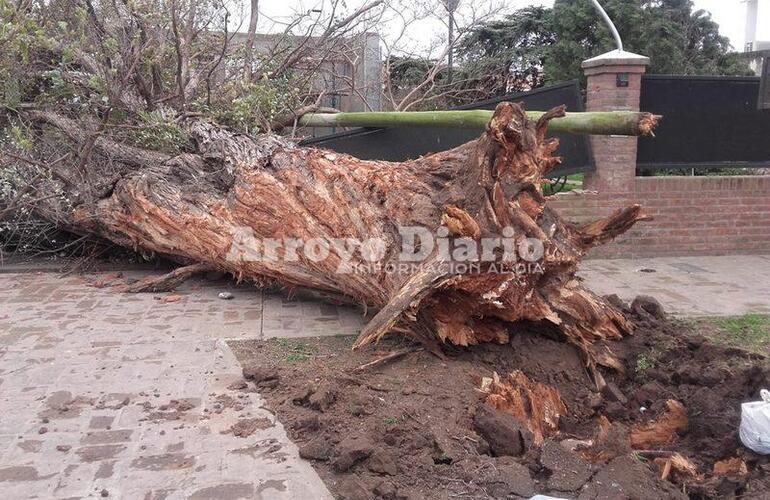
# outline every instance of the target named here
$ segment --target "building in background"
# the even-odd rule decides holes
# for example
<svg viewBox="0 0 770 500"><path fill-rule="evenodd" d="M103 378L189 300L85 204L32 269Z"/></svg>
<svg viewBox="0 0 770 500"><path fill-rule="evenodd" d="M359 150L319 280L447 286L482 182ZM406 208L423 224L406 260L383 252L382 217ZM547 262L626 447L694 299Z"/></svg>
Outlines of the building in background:
<svg viewBox="0 0 770 500"><path fill-rule="evenodd" d="M744 52L745 56L749 61L750 66L756 75L760 76L763 71L763 66L764 60L770 57L770 41L760 41L756 39L758 16L758 4L759 0L746 0L746 14L745 41Z"/></svg>
<svg viewBox="0 0 770 500"><path fill-rule="evenodd" d="M349 37L336 39L323 43L316 37L305 37L282 34L256 34L254 49L257 55L256 59L280 61L293 51L300 50L304 54L294 67L311 75L311 88L318 93L323 93L322 106L337 108L341 111L381 111L382 75L382 61L379 35L375 33L363 33ZM243 44L246 40L246 34L235 34L233 44Z"/></svg>

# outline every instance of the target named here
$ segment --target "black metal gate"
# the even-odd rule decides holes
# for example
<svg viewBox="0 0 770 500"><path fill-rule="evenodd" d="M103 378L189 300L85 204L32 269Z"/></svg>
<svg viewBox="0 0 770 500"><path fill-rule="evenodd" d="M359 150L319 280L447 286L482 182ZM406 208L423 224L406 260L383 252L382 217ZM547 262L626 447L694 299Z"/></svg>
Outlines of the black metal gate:
<svg viewBox="0 0 770 500"><path fill-rule="evenodd" d="M664 116L653 137L640 137L636 167L641 170L730 167L751 168L770 167L770 110L758 110L760 78L754 77L686 76L650 75L642 77L640 109Z"/></svg>

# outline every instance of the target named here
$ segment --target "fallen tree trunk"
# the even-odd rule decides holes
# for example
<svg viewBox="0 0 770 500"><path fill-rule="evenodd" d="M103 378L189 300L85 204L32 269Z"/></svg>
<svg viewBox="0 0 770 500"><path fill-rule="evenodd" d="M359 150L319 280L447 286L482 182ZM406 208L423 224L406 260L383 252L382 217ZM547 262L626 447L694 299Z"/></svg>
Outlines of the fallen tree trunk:
<svg viewBox="0 0 770 500"><path fill-rule="evenodd" d="M36 208L40 214L77 233L97 235L124 246L169 257L181 263L225 271L257 283L276 282L287 287L305 287L342 295L380 310L355 342L355 347L367 346L390 331L404 332L438 353L443 342L463 346L486 342L506 342L511 326L521 320L549 322L585 354L588 367L598 364L621 368L600 341L618 338L631 327L619 311L581 286L575 275L579 259L591 248L620 234L645 217L638 205L621 210L604 219L581 227L566 222L547 206L540 182L560 160L553 156L559 141L545 138L549 122L564 115L563 107L551 110L532 122L517 104L501 103L480 138L448 151L401 163L362 160L329 151L299 147L277 136L249 136L233 133L202 120L185 124L197 152L171 156L114 143L62 116L33 110L28 113L44 133L66 137L66 143L89 144L88 156L44 166L52 171L37 192L63 191L66 196L47 200ZM423 240L405 256L401 246L409 246L411 234L402 228L415 228L439 236L432 248ZM489 239L501 245L481 252Z"/></svg>

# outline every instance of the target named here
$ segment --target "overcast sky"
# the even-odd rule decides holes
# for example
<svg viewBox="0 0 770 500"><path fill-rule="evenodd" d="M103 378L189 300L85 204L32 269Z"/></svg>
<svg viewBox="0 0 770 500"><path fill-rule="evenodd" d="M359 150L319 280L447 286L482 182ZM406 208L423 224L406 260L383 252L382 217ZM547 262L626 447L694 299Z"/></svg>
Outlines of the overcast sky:
<svg viewBox="0 0 770 500"><path fill-rule="evenodd" d="M746 6L744 0L693 0L696 7L710 12L713 18L720 26L721 33L728 37L736 50L742 51L745 40L745 26ZM307 12L324 4L328 5L329 0L260 0L260 17L259 30L263 32L277 30L282 20L288 20L295 12ZM410 39L417 45L429 46L431 40L443 35L445 29L438 20L425 19L410 29ZM757 39L770 41L770 0L759 0ZM503 6L503 12L508 12L527 5L552 5L554 0L504 0L500 0L499 5ZM460 0L461 8L484 3L477 0ZM364 0L345 0L349 11L364 2ZM574 0L587 2L590 0ZM487 0L492 3L497 0ZM439 14L444 14L439 10Z"/></svg>

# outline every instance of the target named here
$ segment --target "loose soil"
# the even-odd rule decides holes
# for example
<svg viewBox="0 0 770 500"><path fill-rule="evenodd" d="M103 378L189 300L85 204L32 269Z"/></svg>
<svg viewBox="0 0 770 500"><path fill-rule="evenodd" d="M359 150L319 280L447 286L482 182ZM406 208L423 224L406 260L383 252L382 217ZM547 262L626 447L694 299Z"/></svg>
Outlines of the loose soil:
<svg viewBox="0 0 770 500"><path fill-rule="evenodd" d="M770 366L764 356L710 343L689 325L669 320L655 320L648 314L628 313L636 322L635 334L611 345L613 352L623 361L627 373L603 372L610 387L598 394L577 350L560 340L558 333L542 325L521 324L508 344L446 349L447 360L419 351L363 372L354 372L357 367L410 344L397 336L382 341L377 348L351 353L352 337L234 342L230 344L244 367L244 375L255 384L299 447L301 456L310 460L336 498L367 499L527 498L538 493L557 497L587 499L626 498L633 499L770 498L770 460L741 446L738 435L741 402L759 399L759 389L770 386ZM569 412L559 422L559 433L537 448L529 443L500 442L511 430L508 420L498 418L483 405L484 394L479 389L481 378L496 372L503 376L518 368L534 381L557 387ZM628 430L662 415L670 398L684 404L690 425L669 444L644 453L632 451L628 444ZM703 478L682 480L674 475L662 481L652 459L662 451L675 451L693 461ZM715 462L735 457L746 462L748 474L713 475ZM596 439L601 416L611 422L605 441L587 450L576 446L579 440Z"/></svg>

